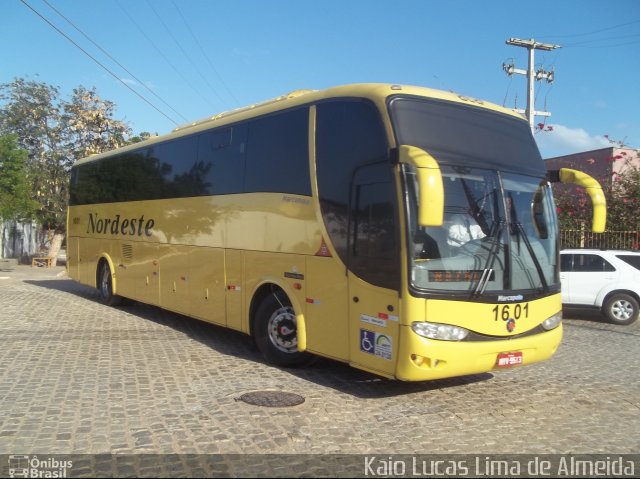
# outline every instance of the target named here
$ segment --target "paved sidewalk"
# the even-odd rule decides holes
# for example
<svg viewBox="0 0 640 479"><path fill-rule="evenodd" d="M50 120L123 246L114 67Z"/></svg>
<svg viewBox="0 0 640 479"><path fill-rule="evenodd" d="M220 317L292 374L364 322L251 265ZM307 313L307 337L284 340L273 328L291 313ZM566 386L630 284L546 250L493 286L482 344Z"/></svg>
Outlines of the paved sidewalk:
<svg viewBox="0 0 640 479"><path fill-rule="evenodd" d="M49 268L43 267L34 267L27 265L18 264L13 260L4 260L0 259L0 282L9 280L18 281L29 279L61 278L66 277L66 268L64 264L59 262L57 266Z"/></svg>
<svg viewBox="0 0 640 479"><path fill-rule="evenodd" d="M546 363L489 374L422 383L406 383L385 380L337 362L322 360L305 369L274 368L264 363L248 336L137 303L116 309L99 304L96 291L67 279L62 266L49 269L20 266L0 270L0 392L0 454L248 454L264 455L266 462L272 454L409 454L592 453L611 454L640 452L640 322L626 327L603 323L596 317L571 316L565 323L565 336L558 354ZM262 407L241 401L243 394L258 391L290 392L304 397L304 403L293 407ZM128 475L142 473L134 467Z"/></svg>

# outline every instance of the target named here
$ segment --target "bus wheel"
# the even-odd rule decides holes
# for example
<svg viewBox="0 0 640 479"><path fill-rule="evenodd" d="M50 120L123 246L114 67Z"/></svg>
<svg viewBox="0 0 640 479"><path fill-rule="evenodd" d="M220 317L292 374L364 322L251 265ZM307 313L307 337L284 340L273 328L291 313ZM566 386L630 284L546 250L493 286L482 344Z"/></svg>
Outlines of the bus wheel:
<svg viewBox="0 0 640 479"><path fill-rule="evenodd" d="M258 307L255 314L253 331L256 344L267 361L275 365L289 367L305 365L311 361L308 354L299 352L297 348L297 325L295 313L288 298L282 292L273 292L264 298Z"/></svg>
<svg viewBox="0 0 640 479"><path fill-rule="evenodd" d="M113 286L112 275L108 264L104 260L100 267L98 277L98 288L100 295L101 302L106 305L113 306L120 304L122 298L113 294Z"/></svg>

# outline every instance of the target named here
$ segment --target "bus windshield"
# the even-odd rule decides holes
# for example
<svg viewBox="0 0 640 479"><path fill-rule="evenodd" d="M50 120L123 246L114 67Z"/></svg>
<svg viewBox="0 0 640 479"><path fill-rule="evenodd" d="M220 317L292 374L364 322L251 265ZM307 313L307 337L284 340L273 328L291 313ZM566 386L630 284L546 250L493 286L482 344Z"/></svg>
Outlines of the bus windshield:
<svg viewBox="0 0 640 479"><path fill-rule="evenodd" d="M417 226L418 190L414 168L408 167L405 172L405 183L407 187L407 209L410 227L411 275L413 286L419 289L428 289L469 292L480 295L488 291L547 289L558 283L556 270L557 238L553 201L548 183L537 178L482 169L443 166L445 198L444 224L440 227L421 227Z"/></svg>
<svg viewBox="0 0 640 479"><path fill-rule="evenodd" d="M417 221L419 192L415 168L403 164L406 206L409 228L411 285L419 290L458 291L479 296L487 292L526 291L556 292L559 281L557 267L557 229L553 199L540 156L526 122L509 116L469 106L434 100L425 101L408 98L399 98L391 102L390 108L398 143L417 146L432 154L441 165L445 198L443 226L419 227Z"/></svg>

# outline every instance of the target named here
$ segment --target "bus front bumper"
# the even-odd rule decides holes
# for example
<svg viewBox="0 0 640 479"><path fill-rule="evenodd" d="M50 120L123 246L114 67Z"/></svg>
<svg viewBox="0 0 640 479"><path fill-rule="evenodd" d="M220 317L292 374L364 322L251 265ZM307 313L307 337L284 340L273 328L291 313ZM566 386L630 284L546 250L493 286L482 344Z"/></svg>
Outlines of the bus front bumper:
<svg viewBox="0 0 640 479"><path fill-rule="evenodd" d="M549 359L556 351L562 339L562 323L553 330L538 334L513 339L478 341L444 341L425 338L415 333L410 326L401 326L399 353L395 377L400 380L411 381L429 380L489 372L495 370L509 369L511 367L531 364Z"/></svg>

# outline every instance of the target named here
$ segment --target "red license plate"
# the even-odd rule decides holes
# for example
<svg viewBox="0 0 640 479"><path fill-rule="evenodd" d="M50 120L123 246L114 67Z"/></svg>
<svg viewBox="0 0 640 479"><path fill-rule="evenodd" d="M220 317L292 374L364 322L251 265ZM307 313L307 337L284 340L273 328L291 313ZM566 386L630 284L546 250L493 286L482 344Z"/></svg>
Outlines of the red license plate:
<svg viewBox="0 0 640 479"><path fill-rule="evenodd" d="M523 352L509 352L507 353L502 353L498 354L496 364L497 367L509 367L519 365L523 363Z"/></svg>

